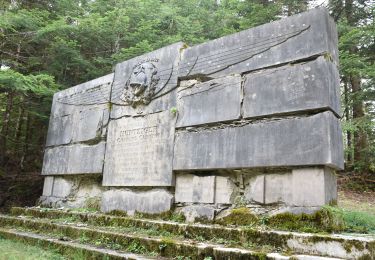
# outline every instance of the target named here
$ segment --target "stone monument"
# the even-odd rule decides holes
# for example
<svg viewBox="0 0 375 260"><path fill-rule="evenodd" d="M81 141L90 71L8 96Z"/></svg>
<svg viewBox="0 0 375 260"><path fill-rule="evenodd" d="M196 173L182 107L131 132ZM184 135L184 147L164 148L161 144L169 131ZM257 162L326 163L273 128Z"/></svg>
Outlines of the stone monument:
<svg viewBox="0 0 375 260"><path fill-rule="evenodd" d="M323 7L194 46L188 47L183 43L177 43L117 64L113 73L54 94L42 174L46 177L40 204L56 207L100 207L103 212L121 210L131 214L137 212L154 214L174 210L184 214L191 222L196 218L214 219L240 203L259 213L274 212L312 212L325 204L334 203L337 196L335 170L343 169L343 150L340 117L337 35L335 24Z"/></svg>

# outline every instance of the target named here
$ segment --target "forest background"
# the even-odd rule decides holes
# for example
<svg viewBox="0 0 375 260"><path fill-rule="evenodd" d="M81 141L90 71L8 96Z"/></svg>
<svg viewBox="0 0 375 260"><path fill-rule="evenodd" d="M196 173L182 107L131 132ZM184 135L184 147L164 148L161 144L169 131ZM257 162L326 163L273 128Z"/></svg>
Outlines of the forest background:
<svg viewBox="0 0 375 260"><path fill-rule="evenodd" d="M338 27L339 40L343 135L345 144L345 170L342 174L349 176L362 186L374 190L375 184L375 24L375 1L363 0L250 0L73 0L0 0L0 183L1 178L40 173L48 124L52 95L56 92L109 73L117 63L167 45L180 41L193 45L302 12L320 5L328 8ZM0 208L6 199L0 200ZM33 195L41 191L32 190Z"/></svg>

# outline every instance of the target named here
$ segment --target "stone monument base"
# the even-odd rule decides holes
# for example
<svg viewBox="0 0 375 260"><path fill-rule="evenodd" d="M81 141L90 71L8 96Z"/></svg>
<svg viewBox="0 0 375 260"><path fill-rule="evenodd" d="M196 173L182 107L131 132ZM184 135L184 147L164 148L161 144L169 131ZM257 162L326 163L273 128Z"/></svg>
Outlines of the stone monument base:
<svg viewBox="0 0 375 260"><path fill-rule="evenodd" d="M328 167L308 167L304 168L253 169L181 172L175 173L175 189L170 188L134 187L111 188L101 186L101 177L96 175L90 177L77 175L73 176L47 176L45 180L43 195L40 199L40 205L54 207L81 208L96 208L104 212L123 211L130 215L137 213L159 214L171 211L183 214L188 222L193 222L200 219L213 220L227 215L233 208L246 207L250 209L252 213L259 215L273 215L288 212L296 214L304 213L311 214L318 210L324 205L336 203L337 195L336 177L334 171Z"/></svg>

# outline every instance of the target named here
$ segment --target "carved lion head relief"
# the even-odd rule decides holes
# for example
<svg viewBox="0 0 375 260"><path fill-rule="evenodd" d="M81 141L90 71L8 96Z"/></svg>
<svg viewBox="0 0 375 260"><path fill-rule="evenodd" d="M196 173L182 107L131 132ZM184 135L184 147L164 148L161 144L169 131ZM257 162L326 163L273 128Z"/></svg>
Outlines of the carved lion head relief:
<svg viewBox="0 0 375 260"><path fill-rule="evenodd" d="M129 78L125 84L125 87L122 94L120 98L127 104L134 107L140 104L149 104L155 92L156 87L159 81L159 77L157 75L157 67L151 62L147 61L139 64L134 67L132 72Z"/></svg>

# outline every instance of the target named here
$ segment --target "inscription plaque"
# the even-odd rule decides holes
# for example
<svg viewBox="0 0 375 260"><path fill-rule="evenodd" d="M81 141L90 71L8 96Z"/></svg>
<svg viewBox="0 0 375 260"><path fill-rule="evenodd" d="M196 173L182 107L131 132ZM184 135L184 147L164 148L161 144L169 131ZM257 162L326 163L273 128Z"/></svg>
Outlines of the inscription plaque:
<svg viewBox="0 0 375 260"><path fill-rule="evenodd" d="M170 186L172 183L172 166L175 119L174 115L167 111L149 115L142 117L127 117L111 121L109 125L106 158L104 169L104 175L103 184L106 186Z"/></svg>

